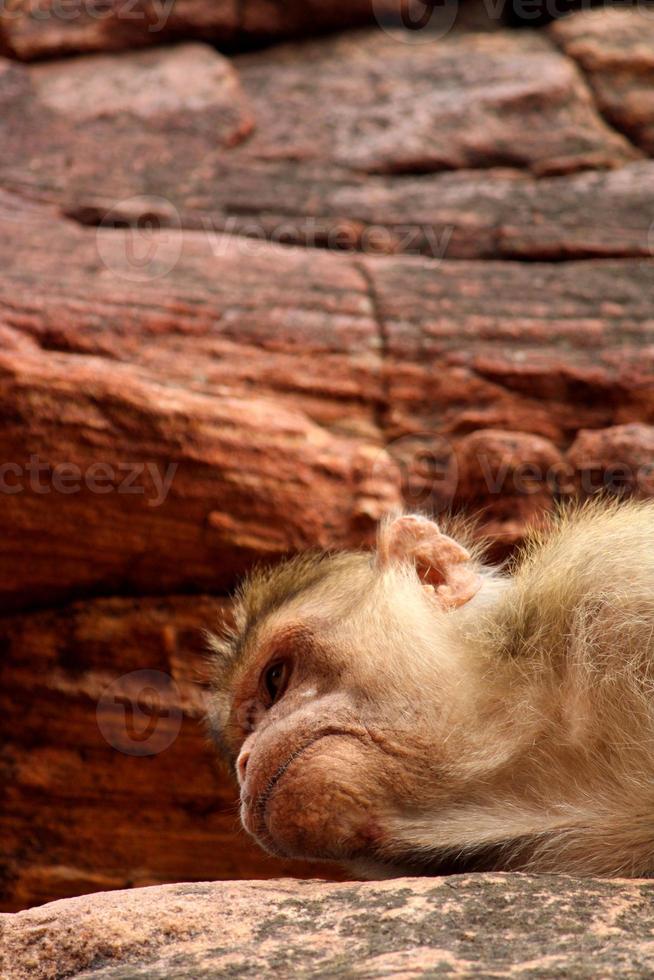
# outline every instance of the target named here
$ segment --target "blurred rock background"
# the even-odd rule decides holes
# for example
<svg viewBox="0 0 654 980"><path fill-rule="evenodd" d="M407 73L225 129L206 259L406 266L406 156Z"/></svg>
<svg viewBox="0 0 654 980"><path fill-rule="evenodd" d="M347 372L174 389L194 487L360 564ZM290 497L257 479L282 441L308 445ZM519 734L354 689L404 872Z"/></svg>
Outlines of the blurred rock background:
<svg viewBox="0 0 654 980"><path fill-rule="evenodd" d="M229 617L229 594L248 567L308 547L367 546L380 516L397 506L474 513L495 557L502 560L559 501L596 492L654 494L654 161L654 11L644 5L566 13L536 4L531 29L524 8L477 2L396 7L391 1L305 2L177 0L14 0L0 8L0 694L0 910L9 911L84 892L163 882L333 872L268 860L239 831L235 790L215 760L202 726L208 672L202 631Z"/></svg>

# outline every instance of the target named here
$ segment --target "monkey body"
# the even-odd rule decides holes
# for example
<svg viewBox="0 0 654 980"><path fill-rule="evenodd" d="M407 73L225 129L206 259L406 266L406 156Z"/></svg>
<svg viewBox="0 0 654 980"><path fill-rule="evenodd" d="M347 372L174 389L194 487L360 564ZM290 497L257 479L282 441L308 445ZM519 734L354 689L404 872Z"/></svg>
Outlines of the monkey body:
<svg viewBox="0 0 654 980"><path fill-rule="evenodd" d="M247 582L238 605L236 633L216 647L216 679L211 711L212 726L225 755L234 763L240 781L243 824L272 853L340 861L374 876L476 869L550 871L606 875L644 875L654 871L654 511L651 503L590 506L561 517L548 532L533 537L508 573L484 566L474 549L443 534L433 522L408 515L388 522L380 530L377 552L299 557Z"/></svg>

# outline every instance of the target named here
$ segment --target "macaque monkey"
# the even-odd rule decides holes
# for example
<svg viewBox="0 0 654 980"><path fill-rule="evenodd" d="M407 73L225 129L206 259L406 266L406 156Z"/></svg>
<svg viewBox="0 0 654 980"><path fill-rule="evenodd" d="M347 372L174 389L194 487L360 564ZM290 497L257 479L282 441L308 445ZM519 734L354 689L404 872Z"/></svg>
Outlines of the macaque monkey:
<svg viewBox="0 0 654 980"><path fill-rule="evenodd" d="M307 554L251 576L240 593L233 635L215 641L215 682L210 711L210 725L240 784L242 824L267 851L281 856L339 861L360 877L449 873L466 870L515 870L638 876L654 872L654 503L595 504L558 517L547 531L534 534L509 570L487 567L467 536L418 516L398 516L383 523L374 553Z"/></svg>

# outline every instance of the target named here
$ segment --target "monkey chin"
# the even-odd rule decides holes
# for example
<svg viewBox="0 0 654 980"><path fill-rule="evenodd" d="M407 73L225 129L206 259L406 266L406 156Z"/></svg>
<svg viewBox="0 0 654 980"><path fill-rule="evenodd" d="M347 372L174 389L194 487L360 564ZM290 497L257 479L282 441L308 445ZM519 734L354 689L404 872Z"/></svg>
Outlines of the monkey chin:
<svg viewBox="0 0 654 980"><path fill-rule="evenodd" d="M267 852L282 857L343 862L374 853L383 841L383 831L372 813L371 797L365 785L361 787L361 775L370 765L368 754L357 740L348 735L330 734L321 737L293 755L287 763L265 782L262 790L242 805L242 818L245 828Z"/></svg>

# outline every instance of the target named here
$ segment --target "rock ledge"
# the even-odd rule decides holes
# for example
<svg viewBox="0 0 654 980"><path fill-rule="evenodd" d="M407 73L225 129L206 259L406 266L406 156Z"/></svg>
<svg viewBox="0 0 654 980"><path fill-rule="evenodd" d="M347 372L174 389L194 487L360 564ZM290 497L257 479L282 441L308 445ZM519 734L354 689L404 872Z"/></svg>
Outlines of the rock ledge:
<svg viewBox="0 0 654 980"><path fill-rule="evenodd" d="M0 916L0 974L7 980L50 980L73 977L100 980L242 977L304 976L405 977L428 976L540 977L651 976L654 969L654 881L578 879L549 875L491 874L432 879L401 879L370 883L332 883L286 879L264 882L222 882L172 885L98 894L58 902L13 915Z"/></svg>

